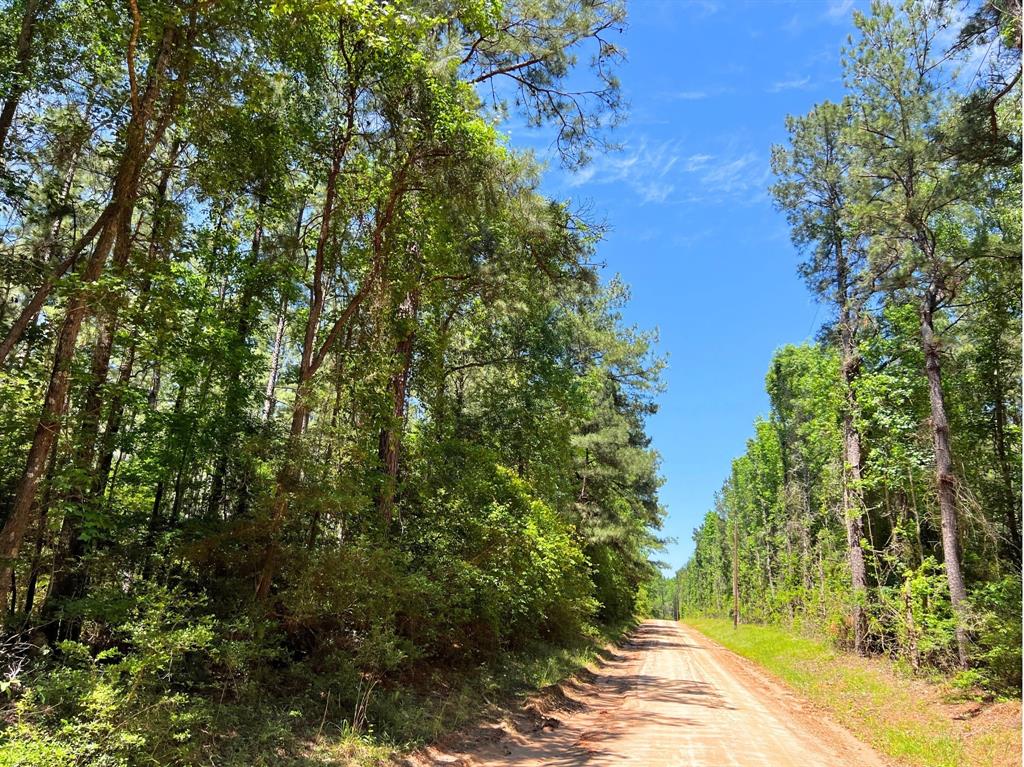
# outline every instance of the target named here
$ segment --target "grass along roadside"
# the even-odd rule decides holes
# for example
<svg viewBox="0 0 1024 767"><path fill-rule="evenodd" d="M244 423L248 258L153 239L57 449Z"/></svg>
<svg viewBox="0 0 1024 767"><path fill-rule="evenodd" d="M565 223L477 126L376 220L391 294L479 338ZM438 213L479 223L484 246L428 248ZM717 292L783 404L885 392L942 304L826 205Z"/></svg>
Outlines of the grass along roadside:
<svg viewBox="0 0 1024 767"><path fill-rule="evenodd" d="M705 618L688 618L683 622L725 647L765 668L817 705L829 710L835 719L860 738L901 765L920 767L1013 767L1021 765L1021 706L1019 701L990 704L951 702L953 690L898 673L891 663L879 658L862 658L838 651L821 641L797 635L777 626L743 625L734 630L730 620Z"/></svg>
<svg viewBox="0 0 1024 767"><path fill-rule="evenodd" d="M636 624L597 628L569 644L535 642L490 662L456 668L446 667L422 668L400 680L384 680L374 685L361 685L358 694L348 688L350 674L328 668L317 671L295 667L278 677L278 688L250 694L236 701L220 701L216 698L194 700L174 713L178 720L190 716L197 724L189 726L193 746L185 755L158 763L169 765L215 764L221 767L385 767L420 746L515 708L526 696L575 674L593 662L607 645L616 642ZM76 764L124 765L142 763L125 756L124 738L131 738L132 754L164 734L156 731L167 722L157 717L158 707L174 705L165 696L154 705L139 705L131 731L111 730L67 718L57 730L35 713L39 706L22 709L0 706L0 767L65 767ZM92 707L106 704L104 687Z"/></svg>
<svg viewBox="0 0 1024 767"><path fill-rule="evenodd" d="M597 660L600 652L609 645L618 643L627 632L635 628L635 621L594 629L592 634L570 645L552 645L538 642L519 652L505 654L498 662L462 672L444 671L416 685L416 690L404 686L382 694L370 706L378 712L386 711L387 727L373 726L373 715L369 728L357 733L344 721L320 730L315 738L307 739L301 761L289 762L297 767L324 767L392 765L405 754L480 721L499 718L501 713L515 708L530 695L574 675Z"/></svg>

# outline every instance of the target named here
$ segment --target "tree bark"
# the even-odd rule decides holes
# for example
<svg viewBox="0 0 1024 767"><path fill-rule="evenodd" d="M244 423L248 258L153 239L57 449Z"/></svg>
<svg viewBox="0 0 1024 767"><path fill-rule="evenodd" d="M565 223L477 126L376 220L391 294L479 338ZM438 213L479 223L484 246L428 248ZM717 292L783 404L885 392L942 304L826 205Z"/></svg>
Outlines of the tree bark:
<svg viewBox="0 0 1024 767"><path fill-rule="evenodd" d="M398 479L401 442L401 433L405 419L408 383L412 363L416 321L418 312L418 290L414 289L408 292L397 313L399 325L403 326L402 335L396 346L396 356L400 361L400 368L394 372L389 383L392 406L390 422L380 431L378 455L384 473L383 484L378 497L378 510L386 525L390 525L393 516L394 502Z"/></svg>
<svg viewBox="0 0 1024 767"><path fill-rule="evenodd" d="M1011 467L1006 446L1006 406L1000 381L1001 376L997 365L991 376L991 395L993 403L993 439L999 463L1004 498L1005 516L1009 541L1006 548L1010 561L1019 572L1022 560L1022 545L1020 529L1017 514L1020 508L1017 491L1014 486L1013 471Z"/></svg>
<svg viewBox="0 0 1024 767"><path fill-rule="evenodd" d="M276 390L279 374L287 312L287 300L282 298L277 321L271 356L271 366L265 391L262 419L265 423L271 421L276 405Z"/></svg>
<svg viewBox="0 0 1024 767"><path fill-rule="evenodd" d="M6 603L14 565L31 518L37 490L48 453L57 434L64 414L70 382L70 370L81 326L92 306L86 287L77 291L68 301L55 349L53 366L41 414L28 454L24 471L17 487L11 510L0 534L0 603ZM118 233L124 233L130 221L131 211L138 193L139 180L143 166L171 120L174 109L164 110L151 138L146 135L170 64L171 54L178 36L176 27L167 26L152 63L146 89L126 128L125 143L114 180L112 197L104 212L93 251L82 273L82 283L88 286L101 276ZM179 81L185 74L179 73Z"/></svg>
<svg viewBox="0 0 1024 767"><path fill-rule="evenodd" d="M255 588L256 598L261 601L266 599L277 567L278 547L278 531L286 516L290 493L293 487L297 468L294 456L305 427L307 412L308 382L312 375L317 333L324 304L323 274L336 196L336 186L347 145L347 140L335 150L328 175L314 262L312 284L310 288L310 306L304 336L289 435L289 450L278 472L270 520L269 540L264 550Z"/></svg>
<svg viewBox="0 0 1024 767"><path fill-rule="evenodd" d="M14 83L0 110L0 167L5 166L4 153L6 143L20 100L26 89L32 55L32 44L39 15L46 5L45 0L27 0L16 45L14 75Z"/></svg>
<svg viewBox="0 0 1024 767"><path fill-rule="evenodd" d="M48 515L51 502L54 477L56 473L59 440L54 440L49 457L46 478L46 487L37 517L37 533L26 591L24 612L27 621L33 610L39 575L42 567L42 554L46 541Z"/></svg>
<svg viewBox="0 0 1024 767"><path fill-rule="evenodd" d="M255 585L255 597L260 602L267 598L276 571L280 545L279 534L287 515L290 494L297 478L297 464L295 459L308 417L309 382L322 365L329 351L382 274L385 257L385 233L393 220L397 206L405 190L405 177L411 158L401 167L393 180L387 201L378 209L371 242L373 256L370 270L364 281L335 322L320 345L316 347L320 318L324 306L323 273L334 205L335 187L354 124L350 119L348 127L349 133L336 152L329 172L314 265L313 279L310 291L310 305L303 342L290 430L288 454L277 474L274 500L269 521L268 542L263 552Z"/></svg>
<svg viewBox="0 0 1024 767"><path fill-rule="evenodd" d="M855 418L859 409L854 386L860 370L860 357L857 345L856 331L857 315L851 302L847 260L842 240L836 240L837 266L837 291L839 310L842 372L845 396L845 405L843 417L843 513L847 536L847 555L849 563L853 604L852 616L855 653L864 654L866 650L867 620L864 608L867 592L866 566L861 541L863 537L863 510L860 491L862 464L861 436L856 426Z"/></svg>
<svg viewBox="0 0 1024 767"><path fill-rule="evenodd" d="M77 444L74 454L74 469L80 481L73 483L68 499L69 509L64 518L52 578L47 593L45 610L57 608L59 602L84 596L86 589L86 575L82 560L85 553L82 522L88 508L100 499L95 492L97 484L96 462L104 393L108 377L119 315L120 297L115 296L112 304L105 309L97 324L98 336L93 350L89 384L83 398ZM129 203L120 214L110 269L119 275L123 273L130 257L132 240L131 221L135 204ZM80 628L79 621L61 621L50 624L59 628L55 637L76 640ZM161 182L162 192L166 187L166 176Z"/></svg>
<svg viewBox="0 0 1024 767"><path fill-rule="evenodd" d="M241 379L244 372L244 361L239 354L233 354L227 376L228 389L224 409L224 430L220 436L220 447L213 474L207 512L211 519L218 513L225 493L226 481L233 463L232 458L244 413L248 394ZM253 315L253 306L256 296L254 273L259 264L263 237L263 210L264 202L261 197L257 205L259 211L244 272L242 288L238 303L235 344L239 351L246 348L256 319Z"/></svg>
<svg viewBox="0 0 1024 767"><path fill-rule="evenodd" d="M102 395L108 374L114 328L113 321L108 317L99 322L99 335L93 352L90 381L83 400L80 429L73 462L76 475L67 500L69 508L64 517L54 564L54 570L47 593L44 612L59 608L60 602L83 595L85 574L82 570L82 558L85 548L82 523L89 498L87 486L92 479L102 404ZM56 638L77 640L78 621L61 621L53 623Z"/></svg>
<svg viewBox="0 0 1024 767"><path fill-rule="evenodd" d="M739 549L738 542L739 538L738 534L739 530L738 520L734 519L732 527L732 580L733 602L733 619L734 629L738 629L739 621Z"/></svg>
<svg viewBox="0 0 1024 767"><path fill-rule="evenodd" d="M956 499L957 478L954 471L950 443L950 428L943 395L939 343L935 336L934 315L937 305L937 297L934 290L929 290L922 302L920 312L921 337L925 361L925 371L928 383L932 433L934 447L936 480L941 522L941 537L946 571L952 605L957 622L956 633L959 666L966 667L968 662L968 642L963 615L967 593L961 567L959 544L959 529Z"/></svg>
<svg viewBox="0 0 1024 767"><path fill-rule="evenodd" d="M76 471L82 480L74 484L68 500L70 509L65 517L60 540L61 547L55 554L54 572L47 594L47 602L52 609L58 601L83 597L87 589L87 577L82 560L86 549L82 536L82 519L87 509L102 504L111 466L123 410L123 398L121 391L129 382L135 358L135 343L131 344L119 371L119 389L110 402L106 429L101 440L99 427L105 386L107 381L122 301L121 296L114 296L111 305L106 308L98 324L98 336L93 354L90 381L84 397L80 421L81 425L74 461ZM110 269L123 275L130 259L132 242L131 219L134 213L134 203L129 203L121 214ZM150 244L150 257L154 254L166 192L178 147L177 143L157 185L157 194L153 212L153 240ZM79 625L77 621L60 621L50 625L60 626L58 638L77 639ZM139 312L144 311L151 281L147 275L141 291Z"/></svg>

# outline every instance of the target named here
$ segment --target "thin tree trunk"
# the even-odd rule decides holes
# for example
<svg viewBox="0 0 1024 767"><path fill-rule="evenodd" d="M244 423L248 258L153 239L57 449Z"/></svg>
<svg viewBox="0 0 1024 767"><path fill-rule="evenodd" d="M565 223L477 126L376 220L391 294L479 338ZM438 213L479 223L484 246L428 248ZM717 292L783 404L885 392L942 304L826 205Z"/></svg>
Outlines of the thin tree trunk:
<svg viewBox="0 0 1024 767"><path fill-rule="evenodd" d="M24 610L27 620L33 610L39 575L41 570L42 558L42 552L45 544L49 509L51 500L57 460L59 440L54 440L48 461L46 480L46 489L40 504L37 524L38 528L28 582L26 586L25 606Z"/></svg>
<svg viewBox="0 0 1024 767"><path fill-rule="evenodd" d="M378 500L378 510L386 525L390 525L393 515L395 494L398 480L401 443L401 433L405 419L408 383L411 367L418 309L418 291L414 289L407 294L398 311L399 325L404 327L402 336L396 345L396 355L401 362L401 367L392 375L389 386L392 402L391 422L380 432L378 456L384 471L384 479Z"/></svg>
<svg viewBox="0 0 1024 767"><path fill-rule="evenodd" d="M68 510L65 514L55 558L54 570L47 593L45 611L54 609L59 602L82 596L85 577L82 560L85 548L82 536L82 526L88 499L87 484L91 481L102 406L102 394L108 374L114 328L111 318L106 317L99 324L99 335L93 352L90 381L83 400L81 422L73 464L78 481L74 482L68 497ZM77 621L67 622L61 621L57 638L77 639Z"/></svg>
<svg viewBox="0 0 1024 767"><path fill-rule="evenodd" d="M864 606L867 599L867 582L865 561L861 541L864 536L863 517L859 496L859 485L861 478L861 451L860 436L853 422L852 414L846 413L843 424L845 480L843 487L843 507L847 539L847 550L854 604L852 615L854 634L854 649L859 655L866 652L867 621ZM849 405L854 396L848 387L847 397Z"/></svg>
<svg viewBox="0 0 1024 767"><path fill-rule="evenodd" d="M55 554L54 574L47 592L47 604L53 608L53 603L84 596L86 588L86 575L82 559L85 553L82 524L88 507L97 501L98 497L94 492L97 483L95 469L104 392L108 376L118 320L120 299L116 297L113 305L108 308L98 322L98 335L93 352L89 384L84 395L80 421L81 425L75 451L74 468L81 480L73 484L69 497L69 509L65 516L58 550ZM132 233L130 223L135 207L129 203L121 213L110 269L119 275L124 272L131 252ZM60 638L77 639L79 625L77 621L60 621Z"/></svg>
<svg viewBox="0 0 1024 767"><path fill-rule="evenodd" d="M152 556L154 552L157 537L161 529L163 500L166 490L166 476L160 476L154 491L154 497L143 545L141 574L143 580L149 580L152 574ZM182 412L187 391L187 387L183 384L179 386L172 412L176 421ZM154 380L150 392L149 401L150 407L155 409L161 382L158 375L154 375Z"/></svg>
<svg viewBox="0 0 1024 767"><path fill-rule="evenodd" d="M390 225L405 188L405 175L412 158L408 158L393 180L387 201L377 214L371 241L373 260L370 271L359 290L352 297L317 349L316 344L320 318L324 306L323 273L332 214L334 209L335 186L354 123L350 118L347 137L335 155L328 178L314 265L313 281L310 291L310 304L303 344L289 437L289 451L276 477L274 498L269 521L268 542L262 554L255 587L256 600L262 601L267 598L276 569L280 546L279 533L287 515L290 494L298 476L298 467L293 457L297 453L308 416L309 382L323 363L327 354L382 274L385 256L385 233Z"/></svg>
<svg viewBox="0 0 1024 767"><path fill-rule="evenodd" d="M82 324L91 308L86 290L79 290L68 301L55 349L53 367L42 410L10 513L0 533L0 603L5 603L10 580L32 512L46 457L59 430L65 409L70 381L70 370ZM114 181L112 198L105 211L93 251L82 273L82 284L94 283L101 275L117 234L126 230L137 194L142 168L170 121L174 110L167 110L158 124L151 140L147 142L147 129L164 81L176 30L168 26L152 66L148 84L126 130L125 146ZM179 80L185 75L179 72Z"/></svg>
<svg viewBox="0 0 1024 767"><path fill-rule="evenodd" d="M841 363L845 400L843 415L843 514L847 538L847 554L853 603L852 616L855 653L862 654L866 653L867 620L865 608L867 600L867 583L866 568L861 541L864 536L863 519L863 507L860 488L862 477L862 455L861 436L855 421L859 408L856 396L855 383L860 371L861 360L857 344L856 329L858 317L850 294L851 290L848 259L841 232L835 232L836 274L841 352Z"/></svg>
<svg viewBox="0 0 1024 767"><path fill-rule="evenodd" d="M968 661L968 642L963 613L967 594L961 567L959 544L959 527L956 500L957 477L954 472L950 443L950 428L942 388L940 352L934 329L934 314L937 302L934 291L929 291L922 302L920 314L921 323L921 337L925 360L925 369L928 385L935 459L935 469L941 521L941 537L946 571L952 605L956 619L956 635L959 665L966 668Z"/></svg>
<svg viewBox="0 0 1024 767"><path fill-rule="evenodd" d="M328 176L313 269L313 278L310 290L310 304L304 336L288 442L289 450L278 472L274 499L271 511L269 541L263 553L255 589L257 599L263 601L269 595L270 587L277 566L278 548L278 529L286 516L290 492L295 483L297 467L293 457L298 448L306 423L308 393L306 389L310 377L320 319L324 304L323 275L325 260L336 196L336 185L347 142L334 153Z"/></svg>
<svg viewBox="0 0 1024 767"><path fill-rule="evenodd" d="M992 375L991 394L994 407L993 422L993 439L999 463L1004 499L1006 526L1009 537L1007 549L1012 564L1020 571L1022 558L1022 545L1020 529L1017 517L1020 505L1015 487L1006 444L1006 407L999 381L1000 377L998 366Z"/></svg>
<svg viewBox="0 0 1024 767"><path fill-rule="evenodd" d="M271 356L271 366L265 391L265 398L262 419L265 423L270 421L276 406L276 388L279 376L287 312L287 299L283 297L280 305Z"/></svg>
<svg viewBox="0 0 1024 767"><path fill-rule="evenodd" d="M328 437L328 445L324 461L327 472L330 472L335 448L335 431L342 402L342 366L339 358L336 354L335 359L335 396L331 414L330 425ZM321 507L318 503L311 519L306 541L306 550L312 550L316 542L322 511ZM346 337L345 349L347 347L351 337L351 328L349 328Z"/></svg>
<svg viewBox="0 0 1024 767"><path fill-rule="evenodd" d="M20 100L26 89L32 55L32 43L39 15L45 7L45 3L38 0L27 0L15 51L14 83L0 110L0 167L5 166L4 154L7 140Z"/></svg>
<svg viewBox="0 0 1024 767"><path fill-rule="evenodd" d="M55 350L53 367L43 407L11 510L0 534L0 603L7 602L6 590L26 530L31 520L31 512L47 455L58 433L65 408L70 380L70 370L79 332L87 310L86 297L82 291L70 299ZM85 282L94 282L99 275L113 241L114 227L108 225L101 236L83 277Z"/></svg>
<svg viewBox="0 0 1024 767"><path fill-rule="evenodd" d="M225 431L221 433L219 454L215 463L207 512L210 517L214 517L222 505L226 482L232 462L232 456L241 422L245 416L244 411L248 394L241 379L245 362L241 354L232 354L227 377L229 384L224 410ZM259 264L263 237L263 213L264 201L261 196L258 202L257 220L252 239L249 256L246 262L241 293L239 297L235 344L239 350L246 349L255 320L252 316L256 285L253 273Z"/></svg>
<svg viewBox="0 0 1024 767"><path fill-rule="evenodd" d="M740 617L739 588L739 547L738 543L739 539L739 529L738 520L734 519L732 527L732 581L733 603L733 619L734 629L738 629Z"/></svg>
<svg viewBox="0 0 1024 767"><path fill-rule="evenodd" d="M101 440L99 457L90 495L94 499L102 498L105 493L117 445L117 439L123 420L125 401L124 394L130 383L133 374L137 351L137 343L133 339L120 365L116 390L111 399L106 426ZM147 272L141 286L138 301L132 312L136 321L141 320L147 312L152 284L152 276L149 270L161 251L165 234L163 215L167 197L167 190L175 161L181 149L181 141L176 139L170 152L167 163L156 188L156 195L152 215L153 219L145 268Z"/></svg>

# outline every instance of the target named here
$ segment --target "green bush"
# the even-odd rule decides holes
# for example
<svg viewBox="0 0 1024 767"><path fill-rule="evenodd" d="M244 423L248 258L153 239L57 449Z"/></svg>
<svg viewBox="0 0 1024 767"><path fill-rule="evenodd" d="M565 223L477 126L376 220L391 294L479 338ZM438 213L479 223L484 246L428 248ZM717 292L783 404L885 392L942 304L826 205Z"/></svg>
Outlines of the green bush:
<svg viewBox="0 0 1024 767"><path fill-rule="evenodd" d="M978 665L978 684L1001 693L1014 694L1021 690L1022 643L1021 576L1015 574L982 585L970 593L970 607L972 612L975 644L973 659Z"/></svg>

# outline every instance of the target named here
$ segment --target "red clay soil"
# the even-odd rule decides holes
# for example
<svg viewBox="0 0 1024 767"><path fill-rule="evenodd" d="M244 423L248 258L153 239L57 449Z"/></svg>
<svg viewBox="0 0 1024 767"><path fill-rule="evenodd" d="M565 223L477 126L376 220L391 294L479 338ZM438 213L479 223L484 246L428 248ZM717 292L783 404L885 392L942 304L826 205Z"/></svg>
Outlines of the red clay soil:
<svg viewBox="0 0 1024 767"><path fill-rule="evenodd" d="M594 672L576 681L550 688L522 713L463 736L458 743L426 749L405 762L409 765L461 765L465 767L564 767L622 765L653 767L882 767L887 764L878 754L748 663L691 630L666 621L647 621L617 650L607 653Z"/></svg>

